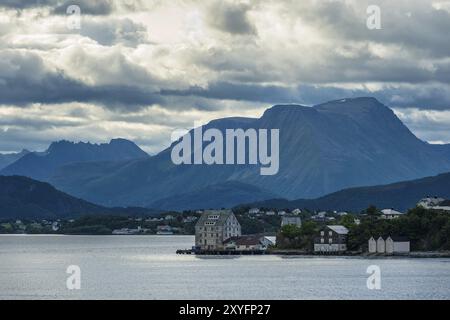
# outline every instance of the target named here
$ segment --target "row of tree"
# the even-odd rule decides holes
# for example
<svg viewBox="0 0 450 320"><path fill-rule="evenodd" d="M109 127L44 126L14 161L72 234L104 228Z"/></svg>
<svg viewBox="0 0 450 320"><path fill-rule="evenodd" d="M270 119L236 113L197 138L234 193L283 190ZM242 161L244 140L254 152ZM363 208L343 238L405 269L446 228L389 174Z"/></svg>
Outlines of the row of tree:
<svg viewBox="0 0 450 320"><path fill-rule="evenodd" d="M411 240L411 251L437 251L450 250L450 213L444 211L434 210L429 210L419 207L409 210L407 214L398 218L389 220L385 219L381 219L381 212L375 207L371 206L359 215L347 215L332 223L343 225L349 229L347 248L351 251L366 251L369 237L405 236ZM284 249L301 249L307 251L312 251L314 239L317 235L319 230L325 225L306 220L300 228L293 225L284 226L277 235L277 247ZM356 216L360 220L360 224L355 223Z"/></svg>

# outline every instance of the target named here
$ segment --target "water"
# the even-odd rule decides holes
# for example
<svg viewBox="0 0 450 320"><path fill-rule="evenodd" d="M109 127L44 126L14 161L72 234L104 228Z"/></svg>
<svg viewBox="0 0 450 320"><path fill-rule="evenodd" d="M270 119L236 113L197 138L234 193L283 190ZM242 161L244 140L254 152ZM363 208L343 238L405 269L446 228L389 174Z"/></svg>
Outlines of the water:
<svg viewBox="0 0 450 320"><path fill-rule="evenodd" d="M332 257L285 257L268 255L264 256L225 257L180 255L175 254L176 249L191 247L194 241L193 236L16 236L2 235L0 239L0 299L450 299L450 259L410 259L406 258L372 259ZM81 290L67 290L66 285L66 268L70 265L78 265L81 269ZM381 290L368 290L366 284L367 277L366 270L369 265L378 265L381 269Z"/></svg>

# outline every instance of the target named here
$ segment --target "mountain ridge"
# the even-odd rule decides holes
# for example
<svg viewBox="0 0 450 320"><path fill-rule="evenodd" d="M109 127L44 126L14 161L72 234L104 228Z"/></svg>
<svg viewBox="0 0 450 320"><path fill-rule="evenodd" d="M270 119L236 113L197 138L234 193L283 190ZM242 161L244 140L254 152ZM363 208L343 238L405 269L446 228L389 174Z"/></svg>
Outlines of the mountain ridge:
<svg viewBox="0 0 450 320"><path fill-rule="evenodd" d="M42 181L48 181L58 168L71 163L84 162L109 161L121 161L148 157L148 155L135 144L129 140L121 139L112 139L109 143L95 144L88 142L71 142L66 140L62 140L51 143L47 150L43 152L35 152L29 153L4 168L0 172L1 175L18 175L25 176Z"/></svg>
<svg viewBox="0 0 450 320"><path fill-rule="evenodd" d="M435 196L450 199L450 172L429 177L413 180L397 182L392 184L344 189L328 195L315 199L299 199L290 201L285 199L274 199L238 205L238 207L261 207L283 209L293 209L297 208L313 210L331 210L360 212L372 205L374 205L381 209L388 208L393 208L404 212L409 209L414 207L422 198L429 196Z"/></svg>

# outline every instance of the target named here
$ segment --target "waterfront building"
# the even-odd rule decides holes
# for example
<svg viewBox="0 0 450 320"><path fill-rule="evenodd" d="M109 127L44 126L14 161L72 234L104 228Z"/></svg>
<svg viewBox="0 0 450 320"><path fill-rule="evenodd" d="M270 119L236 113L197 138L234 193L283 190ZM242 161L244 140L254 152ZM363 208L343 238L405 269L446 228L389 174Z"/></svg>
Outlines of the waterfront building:
<svg viewBox="0 0 450 320"><path fill-rule="evenodd" d="M319 231L319 235L314 239L314 252L343 252L347 250L347 239L348 229L341 225L329 225L324 227Z"/></svg>
<svg viewBox="0 0 450 320"><path fill-rule="evenodd" d="M222 250L224 247L224 241L233 237L241 236L241 227L237 219L231 210L206 210L199 219L195 227L195 243L196 247L205 250Z"/></svg>
<svg viewBox="0 0 450 320"><path fill-rule="evenodd" d="M377 253L385 253L386 248L385 241L381 236L377 239Z"/></svg>
<svg viewBox="0 0 450 320"><path fill-rule="evenodd" d="M269 245L272 245L273 243L263 235L255 234L257 235L246 235L234 237L228 239L224 241L224 247L226 250L247 251L263 251L267 249Z"/></svg>
<svg viewBox="0 0 450 320"><path fill-rule="evenodd" d="M375 237L371 237L368 242L368 252L371 253L376 253L377 251L377 241L373 238Z"/></svg>

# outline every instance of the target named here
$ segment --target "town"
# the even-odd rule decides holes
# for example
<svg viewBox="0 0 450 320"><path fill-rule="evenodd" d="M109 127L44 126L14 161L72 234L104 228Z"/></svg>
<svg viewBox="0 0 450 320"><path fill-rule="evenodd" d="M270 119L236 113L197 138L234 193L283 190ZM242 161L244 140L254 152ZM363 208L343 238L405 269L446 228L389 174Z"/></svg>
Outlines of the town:
<svg viewBox="0 0 450 320"><path fill-rule="evenodd" d="M105 215L89 216L65 220L57 219L0 221L0 233L13 234L63 234L86 235L195 235L195 244L190 248L179 248L178 254L282 254L356 255L360 254L375 255L407 255L413 252L445 252L450 250L450 201L436 197L426 197L418 202L416 207L406 212L400 212L392 208L378 209L372 206L358 213L339 211L310 211L305 209L277 210L266 208L236 208L232 210L202 210L178 212L167 212L148 217L109 216Z"/></svg>

